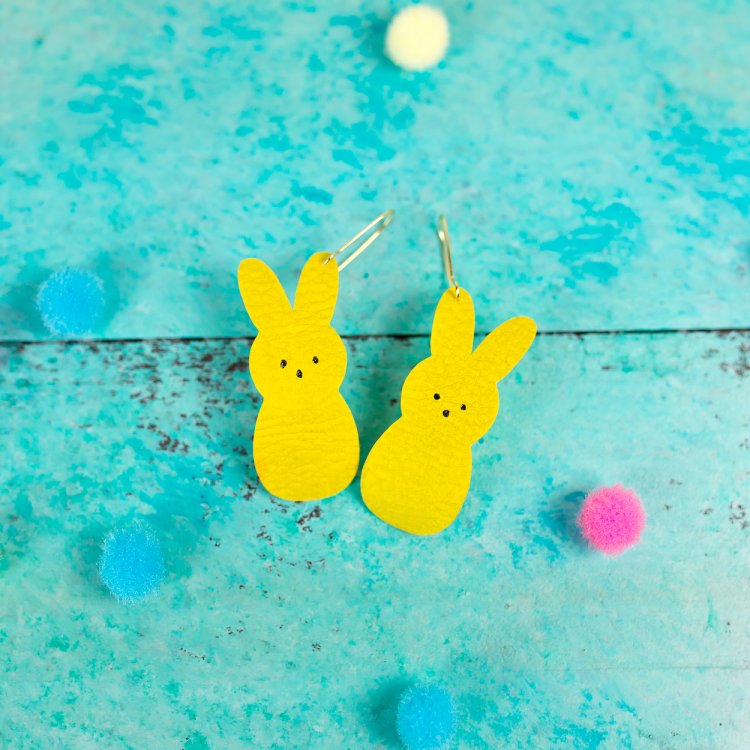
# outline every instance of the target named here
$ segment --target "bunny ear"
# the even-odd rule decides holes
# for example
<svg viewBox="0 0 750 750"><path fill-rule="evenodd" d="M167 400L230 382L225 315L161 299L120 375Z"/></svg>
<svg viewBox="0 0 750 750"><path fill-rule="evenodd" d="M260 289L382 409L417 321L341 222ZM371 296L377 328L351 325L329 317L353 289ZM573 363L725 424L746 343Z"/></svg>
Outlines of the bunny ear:
<svg viewBox="0 0 750 750"><path fill-rule="evenodd" d="M272 270L264 263L258 259L244 259L240 264L238 271L238 279L240 291L247 312L254 324L259 330L277 324L291 313L291 306L280 282Z"/></svg>
<svg viewBox="0 0 750 750"><path fill-rule="evenodd" d="M450 288L444 292L438 304L433 322L430 342L432 356L453 358L457 355L468 355L472 353L475 321L473 302L468 292L461 288L457 297L455 288Z"/></svg>
<svg viewBox="0 0 750 750"><path fill-rule="evenodd" d="M317 322L328 324L332 319L338 295L339 275L338 265L334 259L325 262L330 254L325 252L313 254L303 268L299 280L295 297L294 307L295 311L313 319Z"/></svg>
<svg viewBox="0 0 750 750"><path fill-rule="evenodd" d="M508 320L493 330L480 344L474 353L472 358L491 374L497 383L503 379L523 357L536 336L536 324L531 318L520 316Z"/></svg>

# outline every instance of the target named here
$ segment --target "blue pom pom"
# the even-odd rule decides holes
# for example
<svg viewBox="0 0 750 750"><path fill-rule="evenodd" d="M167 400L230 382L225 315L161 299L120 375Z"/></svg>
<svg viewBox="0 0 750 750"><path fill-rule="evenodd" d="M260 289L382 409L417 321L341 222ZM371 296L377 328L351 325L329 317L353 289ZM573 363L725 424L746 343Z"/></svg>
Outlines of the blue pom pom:
<svg viewBox="0 0 750 750"><path fill-rule="evenodd" d="M410 688L404 692L399 702L396 719L398 736L408 750L437 750L444 747L454 733L456 721L455 712L451 696L447 691L436 685L425 685Z"/></svg>
<svg viewBox="0 0 750 750"><path fill-rule="evenodd" d="M103 582L117 599L126 602L140 601L157 590L165 574L164 564L158 541L151 532L140 526L135 526L128 529L117 530L109 534L105 540L99 566L99 572Z"/></svg>
<svg viewBox="0 0 750 750"><path fill-rule="evenodd" d="M37 305L44 324L53 334L65 336L86 333L92 329L104 309L104 297L102 284L98 277L91 273L77 269L67 268L53 274L40 286L37 297Z"/></svg>

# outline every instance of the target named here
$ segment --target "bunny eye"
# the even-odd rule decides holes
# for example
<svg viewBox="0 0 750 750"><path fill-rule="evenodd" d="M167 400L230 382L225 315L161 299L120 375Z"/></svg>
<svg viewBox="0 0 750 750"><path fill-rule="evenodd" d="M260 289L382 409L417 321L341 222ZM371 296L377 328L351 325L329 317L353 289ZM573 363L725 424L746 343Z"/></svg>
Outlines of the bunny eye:
<svg viewBox="0 0 750 750"><path fill-rule="evenodd" d="M461 407L460 407L462 411L465 411L467 407L466 408L466 404L461 404Z"/></svg>
<svg viewBox="0 0 750 750"><path fill-rule="evenodd" d="M317 356L313 356L312 361L312 362L316 364L319 363L319 359Z"/></svg>
<svg viewBox="0 0 750 750"><path fill-rule="evenodd" d="M439 393L435 393L433 397L435 400L439 400L440 399L440 395Z"/></svg>
<svg viewBox="0 0 750 750"><path fill-rule="evenodd" d="M280 366L282 369L286 367L287 365L287 361L286 359L282 359L280 363Z"/></svg>

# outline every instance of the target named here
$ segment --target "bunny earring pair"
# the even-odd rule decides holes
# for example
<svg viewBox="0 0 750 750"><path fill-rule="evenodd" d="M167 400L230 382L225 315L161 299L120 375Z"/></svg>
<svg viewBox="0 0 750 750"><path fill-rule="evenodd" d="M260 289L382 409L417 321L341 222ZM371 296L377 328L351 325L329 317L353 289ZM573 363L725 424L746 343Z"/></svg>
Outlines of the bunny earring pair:
<svg viewBox="0 0 750 750"><path fill-rule="evenodd" d="M253 452L258 477L270 494L291 501L317 500L337 494L353 481L359 462L359 439L352 413L339 391L346 371L346 351L342 340L331 324L338 293L338 273L373 241L392 220L392 210L381 215L335 253L315 253L303 268L292 308L274 272L260 260L248 259L239 264L239 286L245 306L259 332L251 348L249 363L251 375L263 399L255 429ZM469 490L472 467L472 445L490 429L500 408L497 384L522 359L537 334L534 321L526 317L511 318L494 330L474 349L475 316L471 297L454 279L446 220L441 216L438 229L450 288L440 298L431 333L431 355L413 368L402 387L401 417L380 437L367 458L362 472L361 493L368 508L383 521L412 534L436 534L451 524L459 512ZM337 255L362 239L359 245L339 266Z"/></svg>
<svg viewBox="0 0 750 750"><path fill-rule="evenodd" d="M370 510L383 521L412 534L427 535L440 532L454 521L468 493L472 468L472 445L490 429L499 411L497 383L507 375L526 353L536 334L535 322L527 317L514 317L495 329L474 349L475 316L472 299L466 290L457 285L453 272L448 231L444 217L440 217L438 229L450 288L444 292L437 306L430 339L431 355L416 365L408 375L402 388L401 405L402 416L386 430L373 447L362 470L361 488L364 501Z"/></svg>
<svg viewBox="0 0 750 750"><path fill-rule="evenodd" d="M331 324L338 294L339 272L377 238L393 218L394 211L386 211L335 252L314 253L303 267L292 307L278 278L266 264L257 259L242 260L238 272L239 287L245 307L258 332L250 351L249 366L251 376L263 400L257 419L253 442L253 456L259 479L270 493L282 499L294 501L318 500L337 494L350 484L357 472L360 452L357 428L350 410L339 390L346 372L347 358L345 345ZM359 243L351 254L339 264L337 257L354 243Z"/></svg>

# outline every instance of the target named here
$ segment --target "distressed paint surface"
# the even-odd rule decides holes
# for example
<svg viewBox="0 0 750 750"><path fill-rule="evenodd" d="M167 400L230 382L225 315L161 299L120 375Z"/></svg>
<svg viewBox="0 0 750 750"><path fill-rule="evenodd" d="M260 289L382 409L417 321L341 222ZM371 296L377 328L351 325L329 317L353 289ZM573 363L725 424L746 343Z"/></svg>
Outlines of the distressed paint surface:
<svg viewBox="0 0 750 750"><path fill-rule="evenodd" d="M258 488L248 455L257 402L246 368L248 341L4 345L0 350L1 539L0 732L18 750L41 747L174 748L394 748L392 713L395 696L412 679L432 675L454 690L461 717L455 748L530 748L669 750L744 748L749 727L750 611L747 598L750 458L750 335L746 334L540 336L520 368L501 385L501 417L476 449L471 493L456 523L437 538L412 538L375 520L360 501L357 484L333 500L304 507L273 500ZM394 339L349 339L350 372L345 392L361 428L364 452L396 414L400 384L409 367L427 354L427 338ZM106 593L95 576L100 542L109 528L135 518L147 520L162 539L169 574L159 596L144 605L122 606ZM639 489L650 523L641 544L614 561L584 549L572 521L585 491L616 480Z"/></svg>
<svg viewBox="0 0 750 750"><path fill-rule="evenodd" d="M259 488L248 456L258 401L247 376L247 340L0 345L0 746L68 748L304 749L394 748L393 709L398 692L413 680L433 675L453 689L460 714L456 748L706 750L745 748L749 731L750 608L747 603L750 463L750 334L542 336L515 375L501 386L501 418L476 449L472 491L455 525L435 539L411 539L369 515L355 485L330 502L302 507L275 501ZM256 6L236 0L106 3L5 0L0 12L0 340L47 339L32 305L38 283L67 263L96 272L107 284L108 310L95 334L107 338L234 336L251 332L235 285L236 265L246 255L264 258L290 291L310 250L334 249L386 207L398 209L396 220L376 246L343 273L336 327L347 334L417 333L416 338L351 338L347 389L366 452L395 416L402 377L422 357L443 278L433 227L438 211L450 219L458 279L474 296L480 332L513 314L532 314L543 330L717 328L750 325L750 88L750 4L746 0L630 1L599 8L580 2L446 2L453 42L446 62L430 74L404 74L382 58L384 25L401 2L283 1ZM162 541L170 574L158 598L125 608L104 591L95 574L101 541L111 528L135 519L147 520ZM650 521L643 543L616 561L589 553L577 538L573 520L586 490L618 480L639 490Z"/></svg>
<svg viewBox="0 0 750 750"><path fill-rule="evenodd" d="M453 33L449 56L436 72L404 74L382 58L382 39L387 20L401 3L290 0L260 4L226 0L95 2L91 0L7 0L0 5L0 338L17 339L46 337L32 307L35 288L48 274L68 263L99 273L107 284L110 307L97 333L106 337L248 335L233 276L239 259L255 254L272 264L290 286L310 251L335 248L382 210L397 207L397 220L380 243L346 272L337 326L346 333L426 332L442 276L433 228L438 211L448 213L453 231L458 278L476 297L479 329L490 330L500 313L533 315L544 331L745 326L749 322L750 94L746 65L750 55L750 4L745 0L634 1L598 8L581 1L445 2Z"/></svg>

